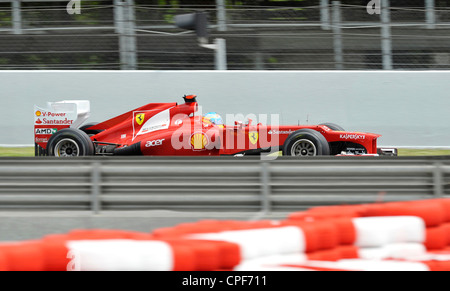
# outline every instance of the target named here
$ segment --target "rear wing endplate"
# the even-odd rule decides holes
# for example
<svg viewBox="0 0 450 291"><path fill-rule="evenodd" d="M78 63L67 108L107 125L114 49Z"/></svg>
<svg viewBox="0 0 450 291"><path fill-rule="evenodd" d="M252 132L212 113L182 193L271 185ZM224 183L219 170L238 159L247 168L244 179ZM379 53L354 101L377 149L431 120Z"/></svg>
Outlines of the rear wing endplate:
<svg viewBox="0 0 450 291"><path fill-rule="evenodd" d="M63 100L65 101L49 102L48 101L45 107L34 105L34 132L35 156L43 156L47 155L47 144L51 136L59 130L66 128L77 128L81 126L90 115L90 102L87 100Z"/></svg>

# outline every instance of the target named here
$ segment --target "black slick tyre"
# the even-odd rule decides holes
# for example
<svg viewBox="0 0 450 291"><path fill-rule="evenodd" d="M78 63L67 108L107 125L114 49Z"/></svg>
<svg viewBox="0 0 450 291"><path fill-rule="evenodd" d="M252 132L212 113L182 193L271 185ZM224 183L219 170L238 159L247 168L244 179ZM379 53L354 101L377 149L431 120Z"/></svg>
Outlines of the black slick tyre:
<svg viewBox="0 0 450 291"><path fill-rule="evenodd" d="M80 130L84 132L89 136L92 136L97 134L103 131L104 130L88 130L88 128L98 124L99 123L94 122L93 123L89 123L82 125L84 126L79 127Z"/></svg>
<svg viewBox="0 0 450 291"><path fill-rule="evenodd" d="M320 133L314 130L310 129L303 129L296 131L289 136L284 143L282 152L284 156L293 156L304 157L313 156L330 155L330 148L328 143L324 136Z"/></svg>
<svg viewBox="0 0 450 291"><path fill-rule="evenodd" d="M70 128L66 128L56 132L49 140L47 146L48 156L68 157L83 156L88 156L93 155L95 151L94 146L91 140L87 134L81 130L77 129Z"/></svg>
<svg viewBox="0 0 450 291"><path fill-rule="evenodd" d="M336 131L345 131L345 129L338 125L333 123L323 123L319 125L324 125L331 129L331 130Z"/></svg>

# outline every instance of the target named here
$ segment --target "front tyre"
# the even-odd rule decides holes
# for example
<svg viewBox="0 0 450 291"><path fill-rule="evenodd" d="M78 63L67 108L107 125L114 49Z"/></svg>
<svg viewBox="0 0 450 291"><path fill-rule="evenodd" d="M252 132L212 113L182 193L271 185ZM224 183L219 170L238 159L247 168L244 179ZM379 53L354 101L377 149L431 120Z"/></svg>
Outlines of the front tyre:
<svg viewBox="0 0 450 291"><path fill-rule="evenodd" d="M65 157L86 156L93 155L95 151L94 146L88 135L84 132L78 129L67 128L56 132L49 140L47 145L48 155L50 156Z"/></svg>
<svg viewBox="0 0 450 291"><path fill-rule="evenodd" d="M320 133L314 130L310 129L301 129L291 134L286 140L283 146L283 155L288 156L296 156L303 157L325 155L330 155L330 148L328 143L324 136Z"/></svg>
<svg viewBox="0 0 450 291"><path fill-rule="evenodd" d="M345 131L345 129L338 125L333 123L323 123L319 125L324 125L331 129L331 130L336 131Z"/></svg>

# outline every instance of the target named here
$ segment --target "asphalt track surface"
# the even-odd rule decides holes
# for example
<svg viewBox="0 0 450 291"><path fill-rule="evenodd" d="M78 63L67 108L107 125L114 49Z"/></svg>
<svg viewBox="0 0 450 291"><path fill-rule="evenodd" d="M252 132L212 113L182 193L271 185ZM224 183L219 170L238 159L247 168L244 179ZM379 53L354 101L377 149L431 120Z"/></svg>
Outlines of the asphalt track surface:
<svg viewBox="0 0 450 291"><path fill-rule="evenodd" d="M98 214L96 214L91 211L4 211L0 212L0 241L15 241L41 238L45 235L52 234L65 233L74 229L115 229L148 232L161 227L169 227L186 222L193 222L201 220L238 220L283 219L287 217L288 213L275 212L269 214L258 212L185 212L158 210L152 210L144 211L135 210L131 211L103 211Z"/></svg>

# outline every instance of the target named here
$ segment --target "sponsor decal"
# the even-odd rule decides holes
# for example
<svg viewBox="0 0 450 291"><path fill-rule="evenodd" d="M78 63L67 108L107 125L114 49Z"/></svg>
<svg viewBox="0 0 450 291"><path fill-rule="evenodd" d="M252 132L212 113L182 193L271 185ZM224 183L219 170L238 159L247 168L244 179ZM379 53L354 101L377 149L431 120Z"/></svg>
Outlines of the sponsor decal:
<svg viewBox="0 0 450 291"><path fill-rule="evenodd" d="M36 109L35 114L37 118L35 120L35 124L52 125L71 125L74 121L74 120L71 115L65 112L53 112L41 110L37 110Z"/></svg>
<svg viewBox="0 0 450 291"><path fill-rule="evenodd" d="M136 122L138 125L142 125L144 121L145 117L145 113L138 113L135 118Z"/></svg>
<svg viewBox="0 0 450 291"><path fill-rule="evenodd" d="M158 125L144 128L141 129L140 134L143 134L149 132L155 131L159 129L163 129L168 127L167 126L166 124L160 124L162 125Z"/></svg>
<svg viewBox="0 0 450 291"><path fill-rule="evenodd" d="M365 139L365 135L361 134L340 134L340 138L343 139L354 139L356 140Z"/></svg>
<svg viewBox="0 0 450 291"><path fill-rule="evenodd" d="M152 116L152 110L145 111L145 113L136 111L137 112L133 112L134 119L133 120L133 136L132 140L134 140L137 136L151 132L168 128L170 123L170 109L167 109L157 113ZM145 114L148 113L147 118L150 114L151 117L145 121Z"/></svg>
<svg viewBox="0 0 450 291"><path fill-rule="evenodd" d="M271 135L274 134L290 134L294 131L290 130L271 130L267 133Z"/></svg>
<svg viewBox="0 0 450 291"><path fill-rule="evenodd" d="M149 147L158 146L162 145L162 142L166 139L156 139L158 140L147 141L145 145L145 147Z"/></svg>
<svg viewBox="0 0 450 291"><path fill-rule="evenodd" d="M203 132L201 133L195 133L192 135L191 136L191 145L194 150L204 150L206 147L208 143L208 140L205 134Z"/></svg>
<svg viewBox="0 0 450 291"><path fill-rule="evenodd" d="M259 136L258 132L256 131L252 131L250 132L249 133L249 139L250 143L254 145L257 144Z"/></svg>
<svg viewBox="0 0 450 291"><path fill-rule="evenodd" d="M71 125L73 122L74 121L67 118L61 120L55 119L51 119L43 118L42 121L38 118L36 122L36 124L55 125Z"/></svg>
<svg viewBox="0 0 450 291"><path fill-rule="evenodd" d="M77 118L76 103L67 103L49 102L47 108L42 108L35 105L34 108L34 125L48 125L47 128L53 128L59 126L69 127L74 123ZM50 133L35 133L36 134L52 134Z"/></svg>
<svg viewBox="0 0 450 291"><path fill-rule="evenodd" d="M35 134L38 135L51 135L57 132L57 128L36 128L35 130Z"/></svg>
<svg viewBox="0 0 450 291"><path fill-rule="evenodd" d="M47 138L42 138L36 137L35 140L36 143L46 143L48 142L48 138L46 137Z"/></svg>
<svg viewBox="0 0 450 291"><path fill-rule="evenodd" d="M121 136L121 140L122 139L126 138L126 134L122 134Z"/></svg>
<svg viewBox="0 0 450 291"><path fill-rule="evenodd" d="M48 117L66 117L67 112L53 112L37 111L36 114L37 116L43 115L41 116ZM38 114L39 112L39 115Z"/></svg>

